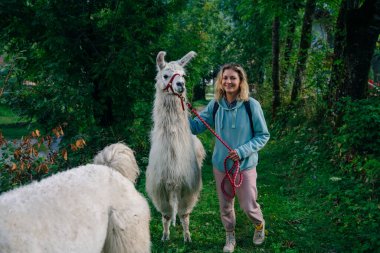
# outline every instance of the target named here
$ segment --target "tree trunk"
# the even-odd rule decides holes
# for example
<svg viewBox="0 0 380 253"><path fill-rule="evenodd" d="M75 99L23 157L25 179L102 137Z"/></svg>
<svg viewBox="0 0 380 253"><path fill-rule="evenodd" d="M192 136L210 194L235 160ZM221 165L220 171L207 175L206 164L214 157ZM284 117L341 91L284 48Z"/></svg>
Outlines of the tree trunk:
<svg viewBox="0 0 380 253"><path fill-rule="evenodd" d="M347 9L347 0L343 0L341 4L338 16L335 30L334 49L333 61L331 78L329 84L329 89L328 99L329 107L331 108L335 102L336 96L336 91L338 86L342 83L344 83L345 74L343 61L345 48L345 36L346 38L345 24Z"/></svg>
<svg viewBox="0 0 380 253"><path fill-rule="evenodd" d="M310 48L311 40L311 34L313 15L315 10L316 4L316 0L307 0L305 8L305 13L304 13L300 44L299 48L297 65L296 66L295 77L291 95L291 101L294 102L298 99L299 94L302 88L302 81L304 72L306 68L306 64L308 55L308 49Z"/></svg>
<svg viewBox="0 0 380 253"><path fill-rule="evenodd" d="M379 34L380 28L380 0L366 0L360 8L356 8L350 9L349 1L342 1L347 6L340 9L347 12L341 15L344 17L343 30L343 37L344 41L340 42L343 46L341 62L343 62L343 75L336 84L336 100L348 96L354 99L362 99L367 97L368 89L368 76L371 61Z"/></svg>
<svg viewBox="0 0 380 253"><path fill-rule="evenodd" d="M113 111L113 101L111 97L105 92L103 92L107 89L101 85L99 80L95 80L94 83L94 88L93 95L92 93L94 103L93 106L93 113L95 120L98 124L99 126L103 127L107 127L111 126L114 122Z"/></svg>
<svg viewBox="0 0 380 253"><path fill-rule="evenodd" d="M287 81L287 76L290 65L290 58L293 46L294 36L296 25L295 19L291 19L288 29L286 41L285 43L284 56L283 64L281 68L280 80L280 84L283 88L287 86L286 79Z"/></svg>
<svg viewBox="0 0 380 253"><path fill-rule="evenodd" d="M272 29L272 71L273 93L273 98L272 113L272 117L275 118L277 111L277 110L281 103L280 93L279 72L279 52L280 54L279 45L279 29L280 23L279 18L278 16L274 18Z"/></svg>
<svg viewBox="0 0 380 253"><path fill-rule="evenodd" d="M192 100L201 100L205 99L206 87L206 81L207 81L205 77L203 77L202 80L203 81L199 84L194 85L192 88Z"/></svg>

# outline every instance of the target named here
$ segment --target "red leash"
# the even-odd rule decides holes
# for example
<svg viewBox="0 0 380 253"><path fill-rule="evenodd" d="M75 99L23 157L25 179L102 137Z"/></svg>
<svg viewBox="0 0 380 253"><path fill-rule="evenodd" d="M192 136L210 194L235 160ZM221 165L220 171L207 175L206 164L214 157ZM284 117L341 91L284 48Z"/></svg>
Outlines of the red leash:
<svg viewBox="0 0 380 253"><path fill-rule="evenodd" d="M225 175L222 181L221 186L222 191L225 196L232 199L235 196L236 192L236 188L240 187L242 183L243 178L243 174L239 174L240 170L240 165L239 161L235 161L230 169L227 169L227 160L230 159L228 156L224 159L224 165ZM201 121L222 144L230 151L232 151L232 148L228 146L228 144L216 133L198 113L192 106L191 104L187 102L186 104L187 106ZM232 195L229 194L225 189L225 182L228 180L232 188ZM238 173L239 175L239 181L236 185L236 180Z"/></svg>

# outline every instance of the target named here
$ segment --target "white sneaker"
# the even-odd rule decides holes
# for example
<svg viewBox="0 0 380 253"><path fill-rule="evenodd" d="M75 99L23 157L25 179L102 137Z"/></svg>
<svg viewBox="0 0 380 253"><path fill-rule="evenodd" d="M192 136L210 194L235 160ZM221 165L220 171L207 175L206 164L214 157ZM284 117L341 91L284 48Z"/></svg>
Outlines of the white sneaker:
<svg viewBox="0 0 380 253"><path fill-rule="evenodd" d="M231 232L226 232L226 243L223 249L223 252L230 252L228 253L234 252L234 249L236 245L235 232L233 231Z"/></svg>
<svg viewBox="0 0 380 253"><path fill-rule="evenodd" d="M263 222L259 225L256 225L255 228L255 230L253 238L253 243L256 245L260 245L264 242L265 236L265 222Z"/></svg>

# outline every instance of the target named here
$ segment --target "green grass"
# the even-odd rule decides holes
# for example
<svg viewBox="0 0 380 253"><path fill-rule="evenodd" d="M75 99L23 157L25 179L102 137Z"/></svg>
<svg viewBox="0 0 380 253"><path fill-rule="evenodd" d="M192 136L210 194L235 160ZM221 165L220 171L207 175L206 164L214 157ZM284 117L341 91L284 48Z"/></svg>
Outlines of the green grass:
<svg viewBox="0 0 380 253"><path fill-rule="evenodd" d="M0 105L0 124L10 124L20 122L21 120L17 115L13 113L11 109L7 106L3 105Z"/></svg>
<svg viewBox="0 0 380 253"><path fill-rule="evenodd" d="M319 191L323 189L324 184L329 181L329 175L324 172L325 170L316 171L314 167L318 167L318 163L323 161L314 160L308 171L304 171L302 164L307 156L304 152L304 141L300 140L299 135L289 136L286 140L278 141L272 140L268 145L260 154L260 164L258 168L258 176L259 191L261 188L261 200L264 204L263 209L268 225L268 234L267 243L270 244L270 249L277 249L281 251L300 252L327 252L333 249L333 245L324 245L329 242L326 236L331 221L325 218L327 213L323 212L325 203Z"/></svg>
<svg viewBox="0 0 380 253"><path fill-rule="evenodd" d="M7 125L0 124L0 131L2 132L6 139L10 140L15 139L19 139L23 136L29 135L33 130L38 129L38 126L34 123L16 123L12 124L5 124Z"/></svg>
<svg viewBox="0 0 380 253"><path fill-rule="evenodd" d="M237 200L234 205L237 217L237 224L236 228L237 244L236 253L253 252L297 252L307 248L311 250L320 243L311 239L315 235L306 233L311 221L310 215L313 211L310 207L310 202L305 203L303 197L299 197L295 187L290 185L289 178L286 168L280 166L279 163L283 162L286 151L282 153L277 148L276 142L270 142L266 148L261 152L260 165L258 169L259 176L258 181L259 199L267 225L266 231L267 239L262 246L253 246L252 239L254 229L252 224L240 208ZM175 227L171 227L171 238L169 242L161 242L162 228L160 215L153 207L151 203L152 219L151 224L152 246L152 252L221 252L225 241L225 233L220 220L218 203L210 160L211 151L214 141L212 135L208 133L199 136L208 151L208 157L203 168L203 187L199 201L191 215L191 223L192 243L183 244L182 229L180 223ZM309 240L313 245L306 245Z"/></svg>
<svg viewBox="0 0 380 253"><path fill-rule="evenodd" d="M344 252L348 249L351 242L344 241L345 235L333 221L331 215L335 209L334 203L328 196L339 188L339 183L330 180L336 169L326 162L327 156L322 142L314 141L307 137L310 130L301 130L277 140L273 138L260 153L260 162L258 168L258 182L259 200L266 222L266 230L267 238L262 246L254 246L252 242L253 226L235 201L235 208L237 219L236 233L237 241L236 253L261 252ZM225 241L225 233L220 220L218 203L210 158L212 148L214 140L210 133L199 135L208 153L208 157L203 168L203 187L199 201L191 215L190 230L192 234L192 243L183 243L181 224L171 228L170 242L161 242L162 231L161 216L150 203L152 213L151 228L152 252L221 252ZM140 186L140 191L144 192L144 178Z"/></svg>
<svg viewBox="0 0 380 253"><path fill-rule="evenodd" d="M14 113L8 106L4 105L0 105L0 130L7 139L17 139L29 134L32 131L38 127L35 122L27 122L25 119L21 118Z"/></svg>

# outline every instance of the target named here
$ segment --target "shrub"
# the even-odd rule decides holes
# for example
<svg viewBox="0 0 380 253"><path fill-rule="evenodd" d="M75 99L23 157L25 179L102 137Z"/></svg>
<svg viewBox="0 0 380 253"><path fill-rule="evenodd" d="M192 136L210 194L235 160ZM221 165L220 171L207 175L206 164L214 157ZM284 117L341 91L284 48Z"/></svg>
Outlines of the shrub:
<svg viewBox="0 0 380 253"><path fill-rule="evenodd" d="M337 136L336 141L341 154L373 154L380 155L380 98L374 97L363 100L353 101L346 99L340 109L343 113L342 121L342 125L338 130L339 135Z"/></svg>
<svg viewBox="0 0 380 253"><path fill-rule="evenodd" d="M16 187L30 183L35 180L40 180L58 172L69 168L71 163L76 165L82 161L76 162L79 153L83 150L86 143L82 138L78 138L68 145L61 145L60 149L52 147L54 140L60 139L63 135L63 131L61 127L53 128L53 135L41 135L39 130L34 130L27 136L23 137L19 140L7 141L0 131L0 143L2 159L0 161L0 193L10 190Z"/></svg>

